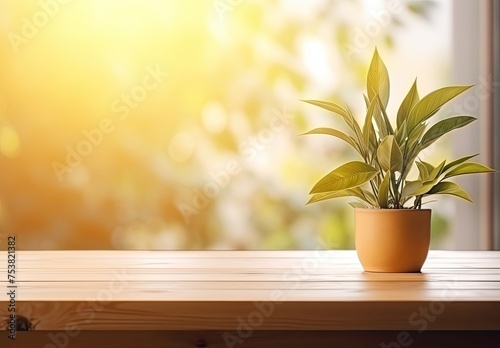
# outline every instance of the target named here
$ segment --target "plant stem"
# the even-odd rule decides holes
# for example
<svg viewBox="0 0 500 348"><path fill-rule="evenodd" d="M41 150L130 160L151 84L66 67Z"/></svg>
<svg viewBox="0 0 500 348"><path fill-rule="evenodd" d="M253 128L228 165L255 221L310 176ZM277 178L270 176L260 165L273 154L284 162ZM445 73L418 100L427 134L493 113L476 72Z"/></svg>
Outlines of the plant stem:
<svg viewBox="0 0 500 348"><path fill-rule="evenodd" d="M378 198L378 193L376 189L372 180L370 180L370 184L373 192L376 198L377 196Z"/></svg>
<svg viewBox="0 0 500 348"><path fill-rule="evenodd" d="M394 200L395 208L398 209L400 208L399 195L398 181L396 180L395 173L391 173L391 181L392 185L393 195Z"/></svg>

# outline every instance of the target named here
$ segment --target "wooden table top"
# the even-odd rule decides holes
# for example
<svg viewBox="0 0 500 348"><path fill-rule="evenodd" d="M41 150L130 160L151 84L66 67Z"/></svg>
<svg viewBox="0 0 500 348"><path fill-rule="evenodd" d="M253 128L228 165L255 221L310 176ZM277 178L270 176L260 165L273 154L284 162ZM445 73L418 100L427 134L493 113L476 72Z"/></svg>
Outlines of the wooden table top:
<svg viewBox="0 0 500 348"><path fill-rule="evenodd" d="M364 273L354 251L323 251L18 251L16 270L16 313L28 317L36 330L62 330L70 322L85 330L189 330L198 329L213 330L236 329L242 321L257 320L259 329L274 330L417 330L425 325L428 330L500 330L500 251L431 251L421 274L384 274ZM8 315L7 276L7 252L0 252L0 328L5 329Z"/></svg>

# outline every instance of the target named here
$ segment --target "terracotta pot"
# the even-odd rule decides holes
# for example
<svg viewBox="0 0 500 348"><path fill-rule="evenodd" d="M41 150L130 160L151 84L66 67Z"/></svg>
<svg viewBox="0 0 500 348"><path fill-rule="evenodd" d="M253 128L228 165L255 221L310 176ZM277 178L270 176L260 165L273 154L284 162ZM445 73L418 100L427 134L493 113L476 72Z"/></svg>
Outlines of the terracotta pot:
<svg viewBox="0 0 500 348"><path fill-rule="evenodd" d="M358 257L365 271L370 272L420 272L428 253L430 242L431 209L355 209L355 241Z"/></svg>

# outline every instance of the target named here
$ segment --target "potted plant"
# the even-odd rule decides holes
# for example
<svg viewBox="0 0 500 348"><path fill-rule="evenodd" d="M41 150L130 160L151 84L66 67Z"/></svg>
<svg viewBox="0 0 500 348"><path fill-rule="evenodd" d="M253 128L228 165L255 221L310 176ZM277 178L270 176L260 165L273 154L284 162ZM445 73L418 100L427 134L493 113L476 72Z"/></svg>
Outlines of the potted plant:
<svg viewBox="0 0 500 348"><path fill-rule="evenodd" d="M365 271L378 272L419 272L427 256L430 242L430 229L431 209L422 209L423 200L432 195L444 194L453 195L472 202L468 194L458 185L448 179L460 175L491 172L495 170L481 164L469 162L475 155L462 157L452 161L433 164L421 160L418 155L442 136L453 130L466 126L475 120L473 116L459 115L444 119L429 127L429 121L446 103L473 86L448 86L432 92L420 99L415 81L399 107L394 126L386 112L389 98L390 83L386 67L375 48L367 77L367 94L363 95L367 110L362 128L349 108L330 101L302 100L330 111L341 117L347 125L347 132L331 128L316 128L304 134L324 134L336 137L348 143L360 156L361 160L348 162L333 170L316 183L310 192L312 196L307 204L334 198L351 196L357 199L350 204L355 208L355 243L358 256ZM409 179L411 168L416 168L419 177Z"/></svg>

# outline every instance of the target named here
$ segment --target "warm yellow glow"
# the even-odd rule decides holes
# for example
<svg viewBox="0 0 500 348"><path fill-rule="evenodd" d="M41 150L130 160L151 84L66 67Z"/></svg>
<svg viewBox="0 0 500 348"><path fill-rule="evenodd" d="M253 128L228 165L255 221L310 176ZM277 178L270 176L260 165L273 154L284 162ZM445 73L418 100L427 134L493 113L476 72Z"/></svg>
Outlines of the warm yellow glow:
<svg viewBox="0 0 500 348"><path fill-rule="evenodd" d="M18 135L16 131L12 127L8 126L0 127L0 154L1 154L7 157L13 157L17 156L20 150L20 143Z"/></svg>
<svg viewBox="0 0 500 348"><path fill-rule="evenodd" d="M69 1L55 0L36 1L10 2L10 16L4 21L2 31L8 39L1 43L3 83L8 86L4 92L9 100L15 99L14 107L33 108L32 117L45 117L59 124L72 120L70 127L56 131L78 131L84 126L93 126L90 120L98 121L106 116L117 117L112 108L113 102L142 82L148 73L148 67L156 67L166 74L191 70L191 74L200 67L199 54L211 40L206 28L211 17L216 15L210 4L193 6L193 2L150 0ZM165 91L168 83L166 79L138 105L131 108L137 117L146 112L163 112L168 115L171 110L165 109ZM198 83L186 96L193 104L192 109L199 113L200 104L206 100L206 94ZM188 78L176 89L181 92L190 86L191 82Z"/></svg>
<svg viewBox="0 0 500 348"><path fill-rule="evenodd" d="M335 215L334 223L320 218L328 205L303 208L310 183L331 167L352 155L339 141L296 136L317 126L333 126L341 120L299 101L305 99L346 100L359 120L364 119L364 104L360 92L374 45L378 45L391 68L391 92L404 94L416 75L435 78L440 86L447 63L446 31L436 30L430 21L408 22L409 12L393 17L406 25L385 25L378 35L367 34L366 23L378 23L373 14L393 0L336 1L192 0L0 0L0 101L0 197L5 225L23 238L23 248L105 249L110 248L249 248L314 247L303 234L309 229L329 238L329 233L347 233L345 219ZM395 49L383 44L386 33L391 34ZM367 37L360 45L355 42L360 31ZM431 41L434 50L423 49ZM425 73L417 74L414 69L423 69Z"/></svg>

